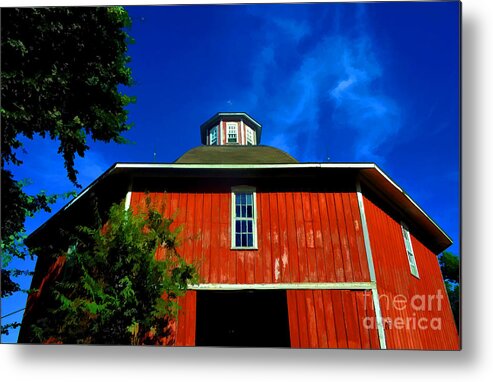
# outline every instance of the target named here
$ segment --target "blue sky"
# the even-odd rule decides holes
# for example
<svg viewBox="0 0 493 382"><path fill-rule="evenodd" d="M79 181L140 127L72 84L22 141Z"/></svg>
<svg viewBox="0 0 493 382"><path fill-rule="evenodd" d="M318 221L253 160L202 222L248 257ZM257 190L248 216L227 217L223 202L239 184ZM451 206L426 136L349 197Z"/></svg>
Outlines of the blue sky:
<svg viewBox="0 0 493 382"><path fill-rule="evenodd" d="M218 111L245 111L263 125L262 143L283 149L301 161L326 162L375 162L409 194L455 241L450 251L459 255L459 2L421 3L396 3L263 4L255 5L127 7L134 24L129 32L136 42L128 48L135 85L122 91L137 97L137 102L129 107L129 120L136 125L125 136L134 143L127 145L91 143L85 158L76 161L80 183L85 187L115 162L152 162L154 151L158 162L171 162L187 150L200 144L199 125ZM24 165L13 170L18 179L30 178L33 183L26 191L57 193L75 190L67 179L55 142L37 139L25 143ZM18 294L2 302L2 315L25 306L25 295ZM27 221L28 234L49 218L50 214L41 213ZM1 338L5 342L16 342L17 332ZM29 261L17 267L33 269L35 261ZM55 213L67 201L61 201L53 207ZM30 280L22 279L22 287L29 288ZM20 319L22 313L5 320Z"/></svg>

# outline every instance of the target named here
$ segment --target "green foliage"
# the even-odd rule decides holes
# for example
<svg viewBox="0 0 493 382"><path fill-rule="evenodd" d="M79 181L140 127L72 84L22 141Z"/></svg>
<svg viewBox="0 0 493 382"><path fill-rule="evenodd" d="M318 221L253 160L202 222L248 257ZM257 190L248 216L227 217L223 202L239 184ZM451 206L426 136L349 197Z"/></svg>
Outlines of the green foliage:
<svg viewBox="0 0 493 382"><path fill-rule="evenodd" d="M449 252L443 252L439 259L440 269L441 267L442 274L445 280L449 280L451 282L459 283L459 275L460 277L459 269L460 265L458 256L455 255Z"/></svg>
<svg viewBox="0 0 493 382"><path fill-rule="evenodd" d="M454 284L446 280L445 283L447 292L456 324L459 329L460 317L460 284Z"/></svg>
<svg viewBox="0 0 493 382"><path fill-rule="evenodd" d="M73 246L68 252L63 272L53 288L53 297L49 314L36 322L33 329L37 341L46 342L109 344L134 344L155 343L169 334L169 319L177 315L178 309L177 298L186 292L188 284L198 282L196 267L185 262L177 250L180 229L171 229L173 218L165 218L148 202L146 208L134 214L131 210L126 211L123 204L111 206L108 223L94 228L80 227Z"/></svg>
<svg viewBox="0 0 493 382"><path fill-rule="evenodd" d="M459 327L460 313L460 261L459 257L449 252L443 252L439 258L439 263L444 280L447 292L454 316L457 327Z"/></svg>
<svg viewBox="0 0 493 382"><path fill-rule="evenodd" d="M130 59L126 54L128 38L124 28L130 26L130 20L124 8L55 7L51 8L7 8L2 10L2 64L1 83L2 105L1 109L2 125L2 163L22 164L14 151L21 147L20 135L32 139L36 134L59 141L58 152L62 155L69 179L76 184L77 172L74 167L75 154L82 157L88 148L86 140L89 135L96 141L124 143L121 134L131 127L126 123L127 112L124 108L133 99L120 93L117 85L131 85L130 69L126 66Z"/></svg>
<svg viewBox="0 0 493 382"><path fill-rule="evenodd" d="M36 196L27 195L22 189L26 182L19 182L14 180L11 172L7 170L2 170L1 188L2 192L1 216L2 242L1 240L2 261L1 265L2 289L1 297L5 298L20 290L19 285L11 278L27 272L24 271L6 269L13 257L17 257L23 259L28 255L27 250L23 244L26 235L24 227L25 219L33 215L40 210L50 212L50 204L54 203L59 197L66 198L73 194L71 193L56 195L46 195L43 191Z"/></svg>
<svg viewBox="0 0 493 382"><path fill-rule="evenodd" d="M130 26L130 18L122 7L99 8L83 7L54 7L50 8L3 8L1 14L1 106L0 110L2 130L1 139L2 189L2 299L19 290L19 286L5 268L13 257L25 258L27 251L23 245L25 219L41 210L50 212L49 206L59 197L68 195L26 194L23 190L23 183L15 179L8 166L18 166L22 164L17 152L22 149L22 137L32 139L36 135L58 141L58 153L62 156L69 180L78 187L77 172L74 166L76 156L83 157L88 148L87 141L89 137L96 141L124 143L122 133L128 130L126 105L135 100L119 92L119 85L130 85L132 81L130 70L127 65L130 60L126 53L130 39L125 30Z"/></svg>

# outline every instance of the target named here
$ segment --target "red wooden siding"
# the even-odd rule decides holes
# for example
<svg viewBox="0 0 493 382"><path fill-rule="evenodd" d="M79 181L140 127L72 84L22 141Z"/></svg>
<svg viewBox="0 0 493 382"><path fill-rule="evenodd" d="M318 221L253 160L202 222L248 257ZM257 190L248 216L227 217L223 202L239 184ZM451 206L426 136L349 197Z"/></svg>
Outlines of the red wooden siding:
<svg viewBox="0 0 493 382"><path fill-rule="evenodd" d="M370 291L330 290L287 290L291 346L297 348L338 348L375 349L379 348L378 336L376 328L366 326L365 318L369 317L373 322L375 315Z"/></svg>
<svg viewBox="0 0 493 382"><path fill-rule="evenodd" d="M287 290L287 297L291 347L300 348L342 348L365 349L380 349L376 327L368 326L365 322L365 318L370 318L370 322L375 322L375 315L370 291L328 290ZM186 295L178 300L182 308L179 313L176 325L175 346L195 346L196 291L188 291Z"/></svg>
<svg viewBox="0 0 493 382"><path fill-rule="evenodd" d="M364 203L375 270L380 303L385 329L387 348L392 349L459 349L458 335L444 285L436 255L429 250L411 232L411 239L419 274L419 279L411 275L400 224L365 196ZM443 297L439 305L437 295ZM427 303L422 307L423 296Z"/></svg>
<svg viewBox="0 0 493 382"><path fill-rule="evenodd" d="M195 346L196 322L196 302L197 296L195 291L187 291L186 295L179 298L178 302L181 308L178 314L175 337L176 339L175 346Z"/></svg>
<svg viewBox="0 0 493 382"><path fill-rule="evenodd" d="M264 192L257 190L257 204L258 250L231 250L231 223L230 212L231 194L229 189L223 192L198 193L186 192L151 193L150 196L153 201L166 203L165 215L177 213L175 225L184 224L183 243L179 250L188 261L198 261L202 283L230 283L234 284L314 282L351 282L370 281L361 227L360 217L355 193L339 192ZM132 192L131 204L133 208L143 203L145 198L143 192Z"/></svg>

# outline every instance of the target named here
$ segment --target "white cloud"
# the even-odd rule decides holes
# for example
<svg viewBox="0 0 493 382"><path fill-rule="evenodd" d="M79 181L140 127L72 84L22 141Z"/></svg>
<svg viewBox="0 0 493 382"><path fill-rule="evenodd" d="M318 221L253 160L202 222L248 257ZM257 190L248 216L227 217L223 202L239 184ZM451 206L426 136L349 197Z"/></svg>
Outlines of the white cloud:
<svg viewBox="0 0 493 382"><path fill-rule="evenodd" d="M324 144L316 140L322 129L331 128L337 135L337 129L343 127L348 130L345 135L352 138L347 147L353 147L345 160L384 161L378 150L390 142L391 137L398 132L401 126L399 109L393 101L384 94L376 90L383 75L382 67L377 58L374 47L365 30L363 8L359 8L358 12L354 16L354 27L351 33L342 34L341 31L320 35L317 43L304 50L300 49L300 40L307 35L315 35L316 31L309 29L309 20L297 15L289 18L285 15L268 23L270 29L264 35L264 44L256 60L252 77L253 109L258 108L270 119L264 122L269 128L266 132L267 143L286 149L300 160L318 160L322 158L313 158L314 147ZM326 113L328 109L332 110L331 121L320 122L322 112ZM333 23L338 25L340 16L333 16ZM288 66L280 67L279 63L291 60ZM303 54L297 56L293 53L301 50ZM306 137L298 134L302 130Z"/></svg>

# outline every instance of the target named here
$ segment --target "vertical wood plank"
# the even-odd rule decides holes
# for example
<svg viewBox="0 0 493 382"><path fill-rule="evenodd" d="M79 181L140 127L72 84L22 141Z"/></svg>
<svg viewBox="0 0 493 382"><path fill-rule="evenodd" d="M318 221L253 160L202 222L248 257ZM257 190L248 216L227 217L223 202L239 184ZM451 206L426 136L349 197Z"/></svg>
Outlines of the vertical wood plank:
<svg viewBox="0 0 493 382"><path fill-rule="evenodd" d="M265 231L267 228L264 224L265 219L263 213L264 209L263 204L263 199L257 189L256 200L257 206L257 240L258 250L257 255L254 259L254 267L255 273L254 277L255 283L260 283L264 282L264 261Z"/></svg>
<svg viewBox="0 0 493 382"><path fill-rule="evenodd" d="M325 268L325 276L327 282L336 282L335 266L334 257L332 246L331 235L331 231L329 218L327 206L326 197L324 192L318 193L319 208L321 224L321 228L323 248L323 261Z"/></svg>
<svg viewBox="0 0 493 382"><path fill-rule="evenodd" d="M324 304L322 294L322 290L314 290L313 293L315 312L315 316L316 320L317 328L318 348L328 348L328 340L326 326L326 322Z"/></svg>
<svg viewBox="0 0 493 382"><path fill-rule="evenodd" d="M255 260L258 255L258 251L244 251L245 271L245 282L250 284L251 283L255 283Z"/></svg>
<svg viewBox="0 0 493 382"><path fill-rule="evenodd" d="M215 191L211 196L211 209L209 213L211 217L211 239L210 243L211 253L211 262L210 277L212 283L220 283L220 265L219 242L219 216L218 212L220 199L218 194Z"/></svg>
<svg viewBox="0 0 493 382"><path fill-rule="evenodd" d="M300 281L298 249L296 235L297 234L295 222L293 218L294 214L294 208L293 193L285 193L286 203L286 209L289 213L287 221L288 254L288 259L290 266L290 278L291 282L298 282Z"/></svg>
<svg viewBox="0 0 493 382"><path fill-rule="evenodd" d="M337 337L337 348L347 348L348 346L347 335L346 330L346 326L344 314L340 314L344 311L342 298L342 294L340 290L331 291L333 307Z"/></svg>
<svg viewBox="0 0 493 382"><path fill-rule="evenodd" d="M273 282L281 282L281 267L280 250L279 227L278 204L277 193L271 192L269 194L270 216L271 245L272 266L273 274Z"/></svg>
<svg viewBox="0 0 493 382"><path fill-rule="evenodd" d="M314 290L305 290L302 291L305 298L306 304L306 313L308 329L309 341L309 346L312 348L319 348L318 338L317 325L317 320L314 303Z"/></svg>
<svg viewBox="0 0 493 382"><path fill-rule="evenodd" d="M231 223L230 206L230 195L226 193L221 193L219 196L219 225L220 229L219 234L219 246L218 250L219 264L219 278L221 283L227 283L232 281L231 276L229 273L230 252L230 227Z"/></svg>
<svg viewBox="0 0 493 382"><path fill-rule="evenodd" d="M322 292L323 304L324 302L325 323L327 332L328 342L328 348L338 348L337 332L336 327L333 307L332 298L333 291L329 290L324 290Z"/></svg>
<svg viewBox="0 0 493 382"><path fill-rule="evenodd" d="M366 291L364 294L366 313L367 317L375 317L376 313L375 312L372 295L374 293L371 291ZM376 319L374 320L375 324L370 327L369 331L371 348L374 349L380 349L380 345L377 328L376 323Z"/></svg>
<svg viewBox="0 0 493 382"><path fill-rule="evenodd" d="M348 347L355 349L360 349L361 347L360 333L354 293L354 291L348 290L342 291L343 302L344 316L346 323L346 328L348 343Z"/></svg>
<svg viewBox="0 0 493 382"><path fill-rule="evenodd" d="M280 241L280 248L281 270L280 268L281 276L281 282L285 283L289 283L291 279L290 276L289 254L288 233L287 223L286 202L286 198L285 193L281 192L277 194L278 198L279 229Z"/></svg>
<svg viewBox="0 0 493 382"><path fill-rule="evenodd" d="M211 249L210 245L211 241L211 211L212 197L211 193L205 193L203 197L203 207L204 205L203 214L203 220L202 249L204 257L204 261L202 265L203 272L201 275L204 279L204 283L211 283L212 281L210 273L211 263Z"/></svg>
<svg viewBox="0 0 493 382"><path fill-rule="evenodd" d="M341 245L341 249L342 257L344 265L345 279L346 281L350 282L354 281L351 259L347 234L343 207L341 194L337 193L334 194L334 198L336 209L336 216L339 235Z"/></svg>
<svg viewBox="0 0 493 382"><path fill-rule="evenodd" d="M271 283L273 279L272 263L271 248L271 235L270 212L270 208L269 193L260 193L260 194L262 201L262 211L263 233L263 245L262 249L263 257L263 271L264 269L263 278L263 283Z"/></svg>
<svg viewBox="0 0 493 382"><path fill-rule="evenodd" d="M324 256L324 247L322 231L321 226L320 211L318 197L318 193L311 192L310 195L310 204L312 209L313 225L315 245L315 249L316 267L317 271L316 280L319 282L327 282L326 271Z"/></svg>
<svg viewBox="0 0 493 382"><path fill-rule="evenodd" d="M196 321L196 291L188 291L186 296L187 300L187 319L186 323L187 329L186 336L186 346L195 346Z"/></svg>
<svg viewBox="0 0 493 382"><path fill-rule="evenodd" d="M361 270L360 259L356 242L356 234L354 228L354 222L353 217L351 212L350 195L349 193L342 193L342 205L346 230L352 269L353 270L352 281L358 281L362 280L362 274Z"/></svg>
<svg viewBox="0 0 493 382"><path fill-rule="evenodd" d="M290 336L291 348L300 348L299 329L298 315L297 308L296 295L296 291L290 290L286 290L287 295L288 315L289 322Z"/></svg>
<svg viewBox="0 0 493 382"><path fill-rule="evenodd" d="M203 207L204 209L203 201L204 197L203 193L197 193L195 197L195 212L194 219L196 223L193 235L194 235L193 246L193 258L197 265L199 274L202 274L202 268L205 260L203 250L202 244L203 238Z"/></svg>
<svg viewBox="0 0 493 382"><path fill-rule="evenodd" d="M371 349L370 336L369 330L366 327L368 323L367 320L367 312L365 308L365 304L364 293L367 291L358 291L354 293L356 301L356 311L360 332L359 332L361 343L361 347L364 349ZM368 317L372 319L373 322L375 322L375 317Z"/></svg>
<svg viewBox="0 0 493 382"><path fill-rule="evenodd" d="M333 193L327 193L326 198L329 216L330 228L330 236L332 244L334 259L334 268L336 276L336 282L351 281L346 279L346 273L344 267L344 263L342 253L340 237L339 238L338 222L336 208L334 197Z"/></svg>
<svg viewBox="0 0 493 382"><path fill-rule="evenodd" d="M368 264L367 256L364 241L361 218L356 194L351 192L350 197L350 205L352 216L354 222L354 226L356 241L357 250L358 250L359 261L361 272L361 281L369 281L370 279Z"/></svg>
<svg viewBox="0 0 493 382"><path fill-rule="evenodd" d="M307 259L307 253L305 233L303 213L303 207L301 194L298 191L293 194L294 207L294 211L296 228L296 235L298 252L299 266L300 282L308 282L309 280L308 264Z"/></svg>
<svg viewBox="0 0 493 382"><path fill-rule="evenodd" d="M310 196L308 192L302 192L301 195L302 198L303 214L306 242L307 265L308 279L311 282L317 282L317 269L316 256L314 235L313 220L311 208Z"/></svg>
<svg viewBox="0 0 493 382"><path fill-rule="evenodd" d="M193 260L194 232L196 223L194 218L195 214L195 205L196 193L188 193L186 208L186 213L184 225L184 238L183 255L187 262L191 263Z"/></svg>
<svg viewBox="0 0 493 382"><path fill-rule="evenodd" d="M295 292L297 304L297 309L299 326L300 348L307 348L310 346L309 339L308 324L308 320L306 306L306 300L304 295L304 291L299 290L294 291Z"/></svg>

